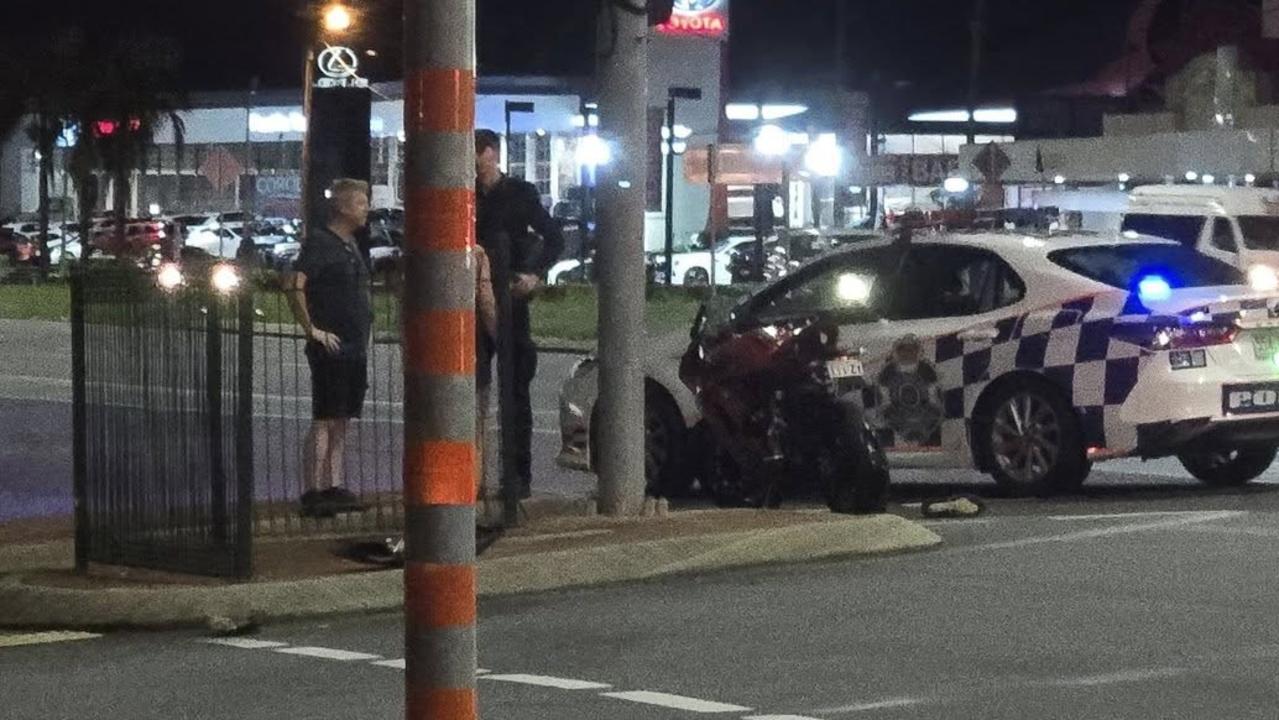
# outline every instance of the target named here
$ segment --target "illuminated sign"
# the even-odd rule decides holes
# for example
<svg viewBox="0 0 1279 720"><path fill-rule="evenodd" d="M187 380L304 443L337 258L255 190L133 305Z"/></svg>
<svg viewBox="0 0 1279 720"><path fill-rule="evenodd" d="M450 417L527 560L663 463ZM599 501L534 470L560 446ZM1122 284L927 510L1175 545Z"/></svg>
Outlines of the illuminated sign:
<svg viewBox="0 0 1279 720"><path fill-rule="evenodd" d="M728 0L675 0L672 16L668 22L657 27L660 33L669 35L720 38L727 37L729 28Z"/></svg>
<svg viewBox="0 0 1279 720"><path fill-rule="evenodd" d="M316 60L319 71L325 76L317 79L315 86L319 88L359 88L368 87L368 80L358 76L359 61L356 52L350 48L337 46L331 46L322 51Z"/></svg>

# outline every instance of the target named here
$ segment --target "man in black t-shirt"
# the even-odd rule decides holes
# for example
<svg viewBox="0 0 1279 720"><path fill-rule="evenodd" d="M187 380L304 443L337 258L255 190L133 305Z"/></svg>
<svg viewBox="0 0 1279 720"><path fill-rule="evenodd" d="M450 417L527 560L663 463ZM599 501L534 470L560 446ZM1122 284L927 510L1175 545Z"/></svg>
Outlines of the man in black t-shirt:
<svg viewBox="0 0 1279 720"><path fill-rule="evenodd" d="M544 275L559 258L564 246L564 239L559 226L542 205L537 188L524 180L506 176L499 168L501 138L491 130L479 130L475 132L477 180L477 239L491 260L509 258L511 278L509 288L495 288L495 292L509 292L511 297L511 344L514 367L515 462L524 497L531 495L532 465L531 445L533 425L530 389L537 367L537 348L531 336L530 302ZM482 351L479 364L482 386L489 373L491 354Z"/></svg>
<svg viewBox="0 0 1279 720"><path fill-rule="evenodd" d="M367 366L373 316L368 268L356 240L366 223L369 210L369 184L356 180L335 180L328 190L330 222L309 232L292 271L284 280L293 314L307 337L306 353L312 380L313 422L304 447L304 471L307 490L302 497L302 512L305 516L324 517L361 508L358 498L343 486L344 448L350 421L360 417L368 384Z"/></svg>

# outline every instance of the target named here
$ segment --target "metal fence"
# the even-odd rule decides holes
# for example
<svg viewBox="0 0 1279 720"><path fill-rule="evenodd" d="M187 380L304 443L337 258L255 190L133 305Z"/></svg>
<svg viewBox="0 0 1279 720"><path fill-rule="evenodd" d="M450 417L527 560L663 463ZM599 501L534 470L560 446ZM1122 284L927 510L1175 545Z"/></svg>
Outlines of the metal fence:
<svg viewBox="0 0 1279 720"><path fill-rule="evenodd" d="M72 275L75 463L78 563L98 562L212 575L245 576L250 573L253 536L333 536L396 532L402 528L403 377L400 352L398 288L394 278L381 278L374 287L375 325L368 370L369 387L362 417L351 424L341 459L340 483L358 497L363 509L326 518L303 516L300 499L309 488L304 451L312 416L312 390L304 337L294 321L277 272L263 269L248 270L240 287L232 295L215 293L208 285L209 268L188 268L184 284L169 292L158 287L154 273L115 267L78 271Z"/></svg>
<svg viewBox="0 0 1279 720"><path fill-rule="evenodd" d="M207 575L245 577L251 573L253 440L249 422L252 411L252 305L249 293L219 294L197 277L170 291L160 291L152 274L131 267L116 266L75 272L72 277L74 479L76 503L76 560L81 568L91 561Z"/></svg>

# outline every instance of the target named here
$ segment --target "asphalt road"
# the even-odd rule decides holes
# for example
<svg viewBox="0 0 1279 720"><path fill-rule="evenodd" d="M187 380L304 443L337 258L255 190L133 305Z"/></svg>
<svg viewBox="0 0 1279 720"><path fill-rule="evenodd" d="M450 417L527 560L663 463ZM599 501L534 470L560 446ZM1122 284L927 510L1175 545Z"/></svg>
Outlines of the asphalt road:
<svg viewBox="0 0 1279 720"><path fill-rule="evenodd" d="M0 521L69 513L72 509L71 478L71 373L70 330L67 324L0 320ZM258 371L255 384L258 496L264 500L290 500L300 495L300 443L309 423L310 401L306 362L292 340L265 337L255 348ZM397 346L377 345L371 364L371 385L364 422L356 424L350 445L346 480L353 489L369 492L396 490L399 486L398 462L402 426L397 423L402 410ZM538 493L571 497L586 496L594 487L594 477L560 470L553 462L559 450L558 391L576 357L546 354L533 388L535 410L534 469Z"/></svg>
<svg viewBox="0 0 1279 720"><path fill-rule="evenodd" d="M71 513L71 366L69 326L61 323L0 321L0 522L17 518ZM309 418L309 389L304 360L292 339L263 338L255 349L258 369L255 387L258 499L288 501L301 495L300 448ZM398 460L400 451L398 347L378 344L372 363L372 381L365 421L356 425L348 457L347 482L355 489L368 492L393 491L399 487ZM533 388L535 415L534 456L535 488L541 494L582 497L594 490L594 476L559 469L553 461L559 450L558 397L560 387L576 358L569 355L544 354ZM1195 494L1204 490L1184 472L1175 459L1149 462L1121 461L1099 465L1086 487L1086 496L1161 491ZM903 502L957 490L991 497L997 490L986 476L960 471L899 471L894 473L895 494ZM1279 483L1279 464L1261 479L1263 484Z"/></svg>
<svg viewBox="0 0 1279 720"><path fill-rule="evenodd" d="M1279 493L1267 488L1243 492L1060 501L997 501L985 518L936 525L948 542L942 549L918 554L710 575L483 602L480 622L481 706L485 720L671 720L704 716L785 720L856 718L1159 718L1271 718L1279 698L1279 555ZM258 648L212 645L196 634L121 635L0 650L4 717L16 720L66 718L364 718L402 718L402 620L397 614L266 628L251 638Z"/></svg>

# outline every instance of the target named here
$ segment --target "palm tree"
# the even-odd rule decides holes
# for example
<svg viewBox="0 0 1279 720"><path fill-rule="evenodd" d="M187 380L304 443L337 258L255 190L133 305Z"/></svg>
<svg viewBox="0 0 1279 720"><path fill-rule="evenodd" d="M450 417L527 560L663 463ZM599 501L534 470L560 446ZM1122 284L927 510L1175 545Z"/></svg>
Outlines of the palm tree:
<svg viewBox="0 0 1279 720"><path fill-rule="evenodd" d="M88 81L72 112L72 118L79 129L76 145L71 155L71 169L79 194L88 196L90 184L96 191L97 181L91 172L100 168L112 181L117 240L123 244L131 177L134 171L142 166L159 133L167 128L172 130L179 153L183 143L184 125L180 112L186 105L184 94L179 90L180 52L176 43L146 33L130 33L105 39L105 47L82 46L94 58L84 79ZM91 206L81 197L82 242L87 242Z"/></svg>
<svg viewBox="0 0 1279 720"><path fill-rule="evenodd" d="M87 253L91 239L91 218L99 197L99 173L104 173L113 181L118 239L123 240L131 174L141 165L160 131L171 127L180 152L185 128L179 113L185 106L185 97L179 88L180 52L175 42L143 33L89 33L72 28L32 44L32 51L11 53L0 59L11 82L0 88L0 134L7 134L27 116L31 118L27 131L40 156L40 194L41 258L48 258L49 189L54 171L54 160L58 139L74 134L76 140L67 157L67 170L76 189L82 251Z"/></svg>

